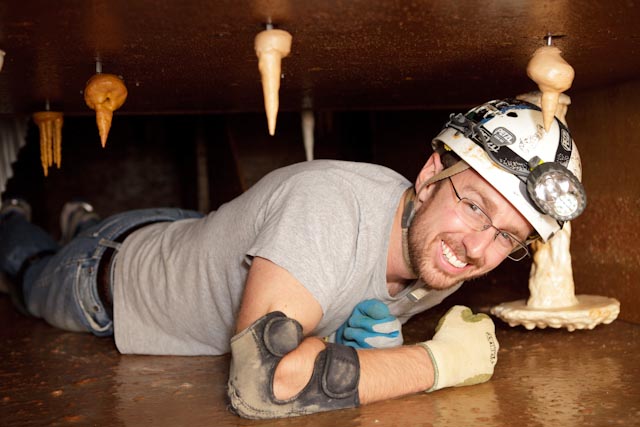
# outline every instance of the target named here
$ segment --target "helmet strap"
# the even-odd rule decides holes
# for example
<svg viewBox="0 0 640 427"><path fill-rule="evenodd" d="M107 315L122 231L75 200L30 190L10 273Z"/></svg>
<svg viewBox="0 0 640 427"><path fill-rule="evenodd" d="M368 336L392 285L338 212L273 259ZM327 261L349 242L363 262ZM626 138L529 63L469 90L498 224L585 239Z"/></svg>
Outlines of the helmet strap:
<svg viewBox="0 0 640 427"><path fill-rule="evenodd" d="M403 258L405 265L409 272L414 277L418 277L414 269L409 255L408 240L408 234L409 226L413 219L415 212L415 203L416 193L414 187L409 187L404 194L404 204L401 224L402 238L402 246Z"/></svg>
<svg viewBox="0 0 640 427"><path fill-rule="evenodd" d="M429 185L442 180L446 179L464 171L470 168L470 165L466 162L461 160L436 174L423 183L419 190L415 193L418 194L425 188Z"/></svg>

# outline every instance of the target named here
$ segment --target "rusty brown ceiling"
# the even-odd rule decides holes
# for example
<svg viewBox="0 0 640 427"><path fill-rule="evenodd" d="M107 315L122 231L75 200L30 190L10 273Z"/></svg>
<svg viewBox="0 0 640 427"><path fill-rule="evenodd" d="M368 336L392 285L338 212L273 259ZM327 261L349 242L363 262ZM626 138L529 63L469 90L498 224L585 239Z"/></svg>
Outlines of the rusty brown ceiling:
<svg viewBox="0 0 640 427"><path fill-rule="evenodd" d="M47 99L52 108L70 114L93 114L84 104L82 90L100 60L103 72L121 75L129 88L129 97L118 114L174 114L178 113L260 111L263 107L253 39L268 21L294 35L291 55L282 62L281 110L298 110L305 104L317 109L347 110L451 107L476 103L491 98L513 95L536 89L524 71L531 53L543 44L543 36L548 33L566 36L553 41L576 71L573 91L637 79L640 72L640 6L633 1L540 1L488 0L480 1L270 0L258 1L168 0L7 0L0 2L0 49L6 51L4 68L0 74L0 114L24 114L43 109Z"/></svg>

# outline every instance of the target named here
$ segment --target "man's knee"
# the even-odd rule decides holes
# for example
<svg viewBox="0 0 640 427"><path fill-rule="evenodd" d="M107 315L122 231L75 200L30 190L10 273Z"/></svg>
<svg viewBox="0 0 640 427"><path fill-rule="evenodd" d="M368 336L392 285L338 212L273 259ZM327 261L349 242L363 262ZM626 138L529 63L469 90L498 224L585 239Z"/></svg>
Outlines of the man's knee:
<svg viewBox="0 0 640 427"><path fill-rule="evenodd" d="M353 348L329 343L326 349L319 353L315 361L313 373L309 382L297 396L287 400L276 399L273 392L273 378L276 367L284 356L298 347L303 338L301 325L295 320L287 318L283 313L275 312L264 316L244 331L232 338L231 344L232 356L228 392L232 406L240 416L257 419L294 416L358 406L359 363L357 353Z"/></svg>

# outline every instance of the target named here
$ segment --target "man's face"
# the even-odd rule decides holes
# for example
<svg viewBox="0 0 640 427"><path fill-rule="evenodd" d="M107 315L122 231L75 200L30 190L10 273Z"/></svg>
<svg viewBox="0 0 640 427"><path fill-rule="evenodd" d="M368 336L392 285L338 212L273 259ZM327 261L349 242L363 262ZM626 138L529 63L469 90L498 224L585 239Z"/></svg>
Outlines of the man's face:
<svg viewBox="0 0 640 427"><path fill-rule="evenodd" d="M428 287L435 289L445 289L461 281L465 281L485 274L499 265L509 255L500 250L498 242L493 241L497 232L493 227L483 231L475 231L465 224L456 213L457 198L448 179L437 183L418 209L409 229L409 256L415 270ZM452 181L461 197L472 200L490 217L495 227L509 232L523 242L533 229L523 216L496 190L476 172L470 169L452 177Z"/></svg>

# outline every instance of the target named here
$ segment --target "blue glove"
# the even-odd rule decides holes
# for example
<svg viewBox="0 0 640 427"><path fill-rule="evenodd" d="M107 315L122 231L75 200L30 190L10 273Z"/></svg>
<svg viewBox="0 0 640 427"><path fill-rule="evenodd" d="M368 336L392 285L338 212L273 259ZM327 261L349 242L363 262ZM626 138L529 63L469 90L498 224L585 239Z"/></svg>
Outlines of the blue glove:
<svg viewBox="0 0 640 427"><path fill-rule="evenodd" d="M341 344L357 348L389 348L402 345L403 341L400 321L396 317L391 315L387 306L379 300L372 299L361 302L357 305L350 317L335 333L335 342Z"/></svg>

